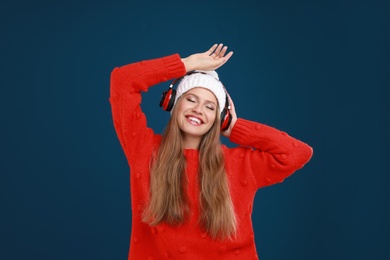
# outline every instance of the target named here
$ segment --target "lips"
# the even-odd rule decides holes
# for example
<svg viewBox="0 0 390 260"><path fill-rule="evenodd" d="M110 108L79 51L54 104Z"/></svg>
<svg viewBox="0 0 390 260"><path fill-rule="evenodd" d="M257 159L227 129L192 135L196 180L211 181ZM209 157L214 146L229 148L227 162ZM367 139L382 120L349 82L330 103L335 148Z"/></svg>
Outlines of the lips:
<svg viewBox="0 0 390 260"><path fill-rule="evenodd" d="M190 123L195 125L199 125L203 123L203 120L197 117L193 116L186 116L186 117Z"/></svg>

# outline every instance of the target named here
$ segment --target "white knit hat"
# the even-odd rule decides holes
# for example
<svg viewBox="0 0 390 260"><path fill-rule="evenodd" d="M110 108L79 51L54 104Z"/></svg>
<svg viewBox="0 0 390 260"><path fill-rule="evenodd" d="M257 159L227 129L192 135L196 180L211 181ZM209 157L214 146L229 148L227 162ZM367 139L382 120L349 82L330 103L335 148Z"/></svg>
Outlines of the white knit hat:
<svg viewBox="0 0 390 260"><path fill-rule="evenodd" d="M197 70L193 73L185 76L181 79L176 91L175 104L180 96L191 89L197 87L201 87L210 90L215 96L217 98L220 110L221 112L225 108L226 98L226 93L223 84L219 80L218 75L216 71L205 71Z"/></svg>

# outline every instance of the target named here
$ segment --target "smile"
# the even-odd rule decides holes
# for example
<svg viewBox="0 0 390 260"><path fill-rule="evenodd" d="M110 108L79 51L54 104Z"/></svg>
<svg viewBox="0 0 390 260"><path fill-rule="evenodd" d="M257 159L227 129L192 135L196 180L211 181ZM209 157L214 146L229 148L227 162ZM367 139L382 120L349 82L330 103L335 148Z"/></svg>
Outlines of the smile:
<svg viewBox="0 0 390 260"><path fill-rule="evenodd" d="M196 117L190 116L188 116L186 117L191 124L195 125L199 125L203 123L204 122L200 119Z"/></svg>

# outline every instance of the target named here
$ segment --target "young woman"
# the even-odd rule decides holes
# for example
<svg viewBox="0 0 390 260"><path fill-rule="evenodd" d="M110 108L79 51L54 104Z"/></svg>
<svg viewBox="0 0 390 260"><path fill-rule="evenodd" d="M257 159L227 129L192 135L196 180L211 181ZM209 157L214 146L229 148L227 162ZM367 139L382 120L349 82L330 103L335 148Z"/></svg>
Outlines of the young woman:
<svg viewBox="0 0 390 260"><path fill-rule="evenodd" d="M257 259L251 216L254 196L257 189L280 182L304 165L312 157L312 149L306 144L272 127L237 117L233 103L219 79L215 70L227 62L233 53L227 53L227 47L221 44L212 46L207 52L194 54L182 59L176 54L156 59L143 61L116 68L112 71L110 97L114 124L117 134L130 166L131 178L132 229L128 259ZM166 110L171 112L171 117L162 136L154 133L152 129L148 128L145 116L141 109L141 92L156 84L176 78L175 86L164 93L160 105ZM220 143L221 134L240 146L233 148L228 148Z"/></svg>

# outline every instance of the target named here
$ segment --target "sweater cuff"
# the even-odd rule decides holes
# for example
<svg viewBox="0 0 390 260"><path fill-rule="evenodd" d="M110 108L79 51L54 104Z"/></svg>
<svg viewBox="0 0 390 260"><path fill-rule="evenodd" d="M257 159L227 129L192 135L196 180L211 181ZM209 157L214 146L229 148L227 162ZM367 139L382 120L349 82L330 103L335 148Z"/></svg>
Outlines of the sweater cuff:
<svg viewBox="0 0 390 260"><path fill-rule="evenodd" d="M240 118L238 118L231 132L229 140L237 144L240 144L249 137L253 130L251 129L256 128L254 129L258 130L261 128L261 124L255 122Z"/></svg>
<svg viewBox="0 0 390 260"><path fill-rule="evenodd" d="M172 54L174 55L167 56L163 58L163 62L166 69L166 74L164 80L165 81L173 78L177 78L185 75L186 71L184 64L181 60L179 54Z"/></svg>

